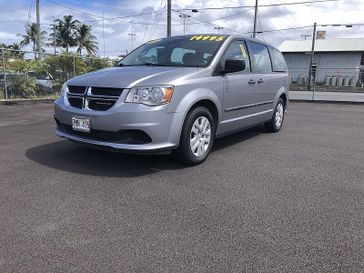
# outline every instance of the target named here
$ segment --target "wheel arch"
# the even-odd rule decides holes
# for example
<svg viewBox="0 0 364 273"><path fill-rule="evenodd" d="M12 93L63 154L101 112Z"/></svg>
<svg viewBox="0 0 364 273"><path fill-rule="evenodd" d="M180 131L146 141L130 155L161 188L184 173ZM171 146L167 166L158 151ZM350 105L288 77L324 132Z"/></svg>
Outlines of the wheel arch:
<svg viewBox="0 0 364 273"><path fill-rule="evenodd" d="M280 98L281 99L283 100L285 109L286 109L289 101L289 98L287 90L283 87L281 87L277 93L274 100L274 108L275 108Z"/></svg>

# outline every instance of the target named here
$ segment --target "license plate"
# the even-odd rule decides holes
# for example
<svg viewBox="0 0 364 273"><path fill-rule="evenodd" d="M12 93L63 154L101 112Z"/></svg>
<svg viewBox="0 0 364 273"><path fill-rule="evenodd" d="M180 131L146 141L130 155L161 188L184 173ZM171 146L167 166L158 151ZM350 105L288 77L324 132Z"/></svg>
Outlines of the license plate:
<svg viewBox="0 0 364 273"><path fill-rule="evenodd" d="M91 128L90 123L90 119L85 118L81 118L73 117L72 120L72 129L78 131L87 132L89 133Z"/></svg>

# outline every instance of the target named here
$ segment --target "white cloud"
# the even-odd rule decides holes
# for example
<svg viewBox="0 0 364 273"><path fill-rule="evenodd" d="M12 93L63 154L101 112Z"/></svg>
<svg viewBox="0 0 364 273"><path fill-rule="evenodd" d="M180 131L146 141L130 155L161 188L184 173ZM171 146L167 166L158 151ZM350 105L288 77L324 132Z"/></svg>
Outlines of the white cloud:
<svg viewBox="0 0 364 273"><path fill-rule="evenodd" d="M105 37L105 52L109 55L114 56L123 52L130 47L129 32L136 33L135 46L147 40L166 36L166 23L165 0L145 0L141 1L127 0L118 2L98 1L88 2L86 7L71 6L99 16L89 16L43 1L41 9L43 29L50 31L48 26L54 18L59 18L66 14L74 15L78 20L88 22L93 28L94 34L98 37L100 53L104 51L102 37ZM296 5L281 7L260 8L258 29L269 30L311 25L316 21L321 24L346 23L361 23L364 6L364 1L360 0L319 3L308 5ZM253 9L243 13L244 9L223 9L221 10L201 10L197 13L185 12L193 17L187 19L187 33L208 33L215 32L214 26L224 26L222 33L226 34L238 32L245 33L252 31ZM28 22L29 0L14 0L10 2L0 1L0 9L2 13L0 20L0 42L10 43L20 39L15 34L24 32L24 25ZM219 0L172 0L174 10L185 8L198 8L229 6L254 5L255 0ZM311 34L313 28L304 28L288 31L278 31L258 35L259 39L264 39L278 46L285 39L300 39L302 34ZM363 26L349 29L337 27L327 27L327 37L355 37L362 36ZM172 35L178 35L183 34L182 19L173 11L172 16ZM105 27L103 32L103 23L99 17L104 13L106 18L151 12L154 6L154 13L141 16L129 17L112 20L105 20ZM264 4L284 2L293 2L293 0L265 0ZM29 18L34 22L34 10ZM212 21L208 23L199 23L202 21ZM214 19L229 16L220 20ZM72 5L67 1L64 5Z"/></svg>

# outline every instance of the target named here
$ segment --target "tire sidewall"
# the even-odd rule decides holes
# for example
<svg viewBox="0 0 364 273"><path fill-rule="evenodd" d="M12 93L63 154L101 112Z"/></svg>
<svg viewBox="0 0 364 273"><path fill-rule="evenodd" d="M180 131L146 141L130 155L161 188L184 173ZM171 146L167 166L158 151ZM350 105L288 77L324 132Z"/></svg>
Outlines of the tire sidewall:
<svg viewBox="0 0 364 273"><path fill-rule="evenodd" d="M212 148L214 142L216 127L215 123L212 116L210 112L207 108L200 106L190 111L186 118L183 128L180 141L180 145L181 151L188 160L193 164L197 164L203 162L208 156ZM199 117L205 117L209 120L210 124L211 132L211 137L210 141L209 146L204 156L200 157L196 157L193 153L190 147L190 135L192 127L194 123Z"/></svg>
<svg viewBox="0 0 364 273"><path fill-rule="evenodd" d="M279 99L274 111L274 114L272 120L274 127L274 128L276 132L280 131L280 130L283 126L285 115L285 107L284 103L282 99ZM283 110L283 114L282 121L280 127L277 127L275 120L278 109L279 104L282 104Z"/></svg>

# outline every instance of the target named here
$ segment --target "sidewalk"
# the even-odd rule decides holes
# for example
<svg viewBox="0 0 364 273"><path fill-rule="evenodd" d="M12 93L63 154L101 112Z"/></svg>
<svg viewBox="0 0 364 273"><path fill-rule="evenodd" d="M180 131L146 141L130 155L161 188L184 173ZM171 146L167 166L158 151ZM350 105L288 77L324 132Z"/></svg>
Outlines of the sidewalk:
<svg viewBox="0 0 364 273"><path fill-rule="evenodd" d="M328 92L314 92L314 97L312 91L290 91L289 96L290 96L290 100L295 101L295 100L302 101L320 101L325 102L323 101L330 102L347 102L364 103L364 93L360 93Z"/></svg>

